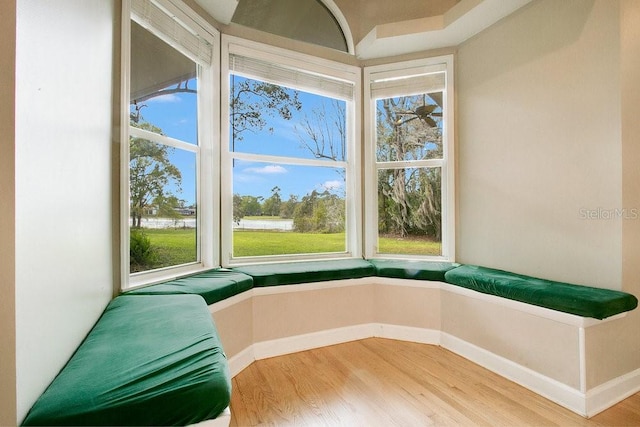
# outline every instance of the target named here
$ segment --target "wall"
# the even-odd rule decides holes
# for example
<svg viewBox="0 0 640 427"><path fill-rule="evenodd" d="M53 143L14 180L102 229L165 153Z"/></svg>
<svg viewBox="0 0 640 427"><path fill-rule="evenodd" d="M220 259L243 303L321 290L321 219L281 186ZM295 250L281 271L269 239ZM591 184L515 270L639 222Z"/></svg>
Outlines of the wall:
<svg viewBox="0 0 640 427"><path fill-rule="evenodd" d="M114 1L87 2L83 0L20 0L17 4L16 110L15 179L17 197L15 202L16 230L15 256L17 365L17 419L21 421L32 404L70 357L111 298L113 289L112 252L112 102L114 11Z"/></svg>
<svg viewBox="0 0 640 427"><path fill-rule="evenodd" d="M16 0L0 1L0 13L3 23L0 27L0 219L0 274L0 343L0 425L10 425L16 422L16 405L15 368L16 364L15 341L15 260L14 252L15 238L15 213L14 209L15 195L14 177L15 163L15 107L15 28Z"/></svg>
<svg viewBox="0 0 640 427"><path fill-rule="evenodd" d="M605 0L540 0L531 3L460 46L456 64L458 145L457 186L458 193L457 261L500 268L527 274L607 288L621 289L621 219L611 217L612 210L622 207L622 167L621 163L619 11L618 3ZM596 219L583 219L592 214Z"/></svg>
<svg viewBox="0 0 640 427"><path fill-rule="evenodd" d="M622 111L621 119L622 139L622 173L623 207L640 215L640 122L638 118L638 107L640 103L640 82L637 78L640 74L640 3L634 0L625 0L620 2L621 84L620 88ZM640 391L640 309L636 309L621 322L609 325L605 324L588 331L587 340L588 383L591 388L628 373L632 373L628 380ZM622 223L622 275L623 289L640 297L640 216L629 215Z"/></svg>

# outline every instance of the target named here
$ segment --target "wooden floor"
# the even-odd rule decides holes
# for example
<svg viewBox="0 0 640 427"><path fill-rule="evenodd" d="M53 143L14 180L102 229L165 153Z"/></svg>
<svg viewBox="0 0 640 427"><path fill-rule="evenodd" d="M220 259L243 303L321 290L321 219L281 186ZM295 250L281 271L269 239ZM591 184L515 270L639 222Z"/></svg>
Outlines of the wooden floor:
<svg viewBox="0 0 640 427"><path fill-rule="evenodd" d="M640 392L604 412L588 420L545 399L536 394L438 346L375 338L366 339L258 361L250 365L233 379L233 392L231 406L231 426L273 425L278 426L426 426L430 425L539 426L640 426Z"/></svg>

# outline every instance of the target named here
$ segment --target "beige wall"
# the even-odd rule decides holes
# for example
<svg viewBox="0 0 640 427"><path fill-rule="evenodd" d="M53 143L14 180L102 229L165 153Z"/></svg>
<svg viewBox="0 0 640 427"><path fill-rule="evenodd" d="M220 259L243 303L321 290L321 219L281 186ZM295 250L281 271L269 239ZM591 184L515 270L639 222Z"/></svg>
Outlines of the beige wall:
<svg viewBox="0 0 640 427"><path fill-rule="evenodd" d="M223 344L225 352L228 358L235 356L253 344L253 300L249 297L233 305L212 312L212 316L220 336L220 339Z"/></svg>
<svg viewBox="0 0 640 427"><path fill-rule="evenodd" d="M621 85L619 90L621 94L622 158L622 188L623 208L640 210L640 120L638 120L638 108L640 104L640 20L640 2L633 0L625 0L620 2ZM588 386L594 387L612 379L640 368L640 311L636 310L621 321L588 330L587 338ZM631 218L622 222L622 279L623 289L640 297L640 218Z"/></svg>
<svg viewBox="0 0 640 427"><path fill-rule="evenodd" d="M487 265L533 275L609 288L622 289L640 296L640 213L640 126L637 113L640 102L640 3L633 0L610 1L604 0L537 0L459 47L457 67L458 131L458 261ZM640 315L636 310L623 319L586 329L587 389L592 388L640 368ZM624 208L623 218L607 218L607 211ZM596 219L582 219L581 208L595 210Z"/></svg>
<svg viewBox="0 0 640 427"><path fill-rule="evenodd" d="M583 210L614 209L622 207L622 167L621 163L619 9L617 2L606 0L539 0L528 5L463 44L458 51L456 74L458 143L457 188L457 261L500 268L541 277L617 289L621 288L621 255L622 225L619 219L582 219Z"/></svg>
<svg viewBox="0 0 640 427"><path fill-rule="evenodd" d="M15 56L16 52L15 41L16 0L0 1L0 14L2 21L0 28L0 219L0 378L0 426L16 424L16 402L15 305L15 256L14 252L15 242L15 155Z"/></svg>
<svg viewBox="0 0 640 427"><path fill-rule="evenodd" d="M450 292L442 292L442 331L511 361L563 383L575 389L580 389L580 370L578 334L576 327L495 304Z"/></svg>
<svg viewBox="0 0 640 427"><path fill-rule="evenodd" d="M254 342L261 342L337 328L370 323L373 318L373 285L360 285L358 286L308 290L304 291L269 295L257 295L253 298L254 332Z"/></svg>
<svg viewBox="0 0 640 427"><path fill-rule="evenodd" d="M22 0L17 2L16 63L15 222L16 360L17 420L21 420L33 403L63 366L102 312L113 293L112 230L112 148L112 90L115 16L114 1L88 2L84 0Z"/></svg>

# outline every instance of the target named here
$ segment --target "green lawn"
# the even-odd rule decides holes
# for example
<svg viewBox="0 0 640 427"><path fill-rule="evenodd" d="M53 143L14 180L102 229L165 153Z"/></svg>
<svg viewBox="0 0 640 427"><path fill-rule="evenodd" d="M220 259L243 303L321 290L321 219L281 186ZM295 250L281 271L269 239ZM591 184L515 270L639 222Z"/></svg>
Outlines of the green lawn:
<svg viewBox="0 0 640 427"><path fill-rule="evenodd" d="M152 268L157 268L188 263L196 261L196 229L145 229L144 231L151 241L152 246L156 248L158 259Z"/></svg>
<svg viewBox="0 0 640 427"><path fill-rule="evenodd" d="M314 253L345 252L345 233L324 234L266 231L246 231L236 230L234 234L234 257ZM158 268L192 262L196 261L196 235L194 229L144 229L145 233L149 238L157 254L157 262L149 268ZM439 255L441 250L441 243L412 238L381 237L379 241L380 253L416 255Z"/></svg>

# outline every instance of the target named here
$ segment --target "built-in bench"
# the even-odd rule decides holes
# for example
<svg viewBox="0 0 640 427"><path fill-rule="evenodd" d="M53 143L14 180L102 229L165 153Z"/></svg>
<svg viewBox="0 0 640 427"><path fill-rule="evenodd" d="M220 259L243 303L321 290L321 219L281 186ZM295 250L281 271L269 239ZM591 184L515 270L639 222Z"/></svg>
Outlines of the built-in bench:
<svg viewBox="0 0 640 427"><path fill-rule="evenodd" d="M344 283L353 278L359 287L369 278L431 282L438 286L466 289L500 299L505 299L587 318L603 319L637 308L637 297L623 292L551 281L477 266L425 261L341 259L337 260L279 263L243 266L233 269L216 269L130 291L114 299L69 362L34 405L24 421L25 425L144 425L191 424L218 417L230 402L230 372L209 308L246 294L253 289L267 291L279 286L309 286L321 282Z"/></svg>
<svg viewBox="0 0 640 427"><path fill-rule="evenodd" d="M484 267L445 262L441 262L374 259L369 261L358 259L302 262L254 265L239 267L234 269L253 278L253 287L275 286L345 279L353 279L373 276L416 280L439 281L473 290L479 292L580 316L602 319L637 308L638 301L636 297L625 292L552 281Z"/></svg>
<svg viewBox="0 0 640 427"><path fill-rule="evenodd" d="M226 358L206 303L202 298L194 295L122 295L111 301L101 317L66 365L32 407L23 425L183 425L197 423L218 417L229 405L231 392L231 379Z"/></svg>
<svg viewBox="0 0 640 427"><path fill-rule="evenodd" d="M205 302L209 305L241 293L250 289L254 286L254 279L250 276L240 272L227 269L213 269L207 271L161 283L136 289L126 292L126 295L161 295L184 294L194 294L199 295L204 298Z"/></svg>

